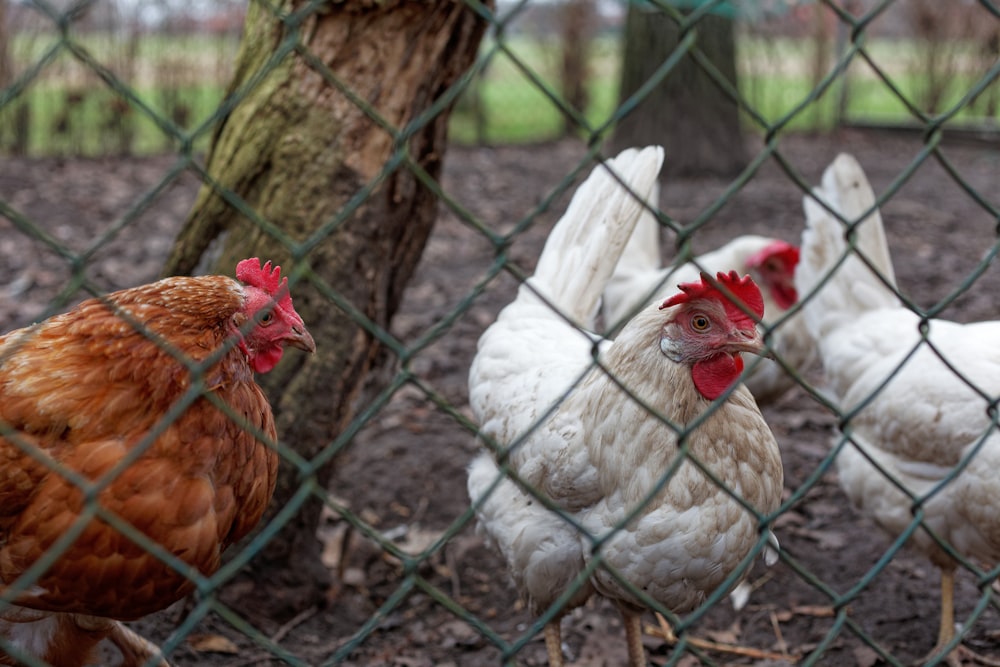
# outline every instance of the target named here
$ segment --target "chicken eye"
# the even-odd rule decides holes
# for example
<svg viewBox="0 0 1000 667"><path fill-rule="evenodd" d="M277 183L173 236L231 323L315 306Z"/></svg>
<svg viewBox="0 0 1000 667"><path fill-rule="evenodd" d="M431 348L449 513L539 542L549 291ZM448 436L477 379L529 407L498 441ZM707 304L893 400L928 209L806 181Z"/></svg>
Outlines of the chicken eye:
<svg viewBox="0 0 1000 667"><path fill-rule="evenodd" d="M707 316L699 314L695 314L691 319L691 326L697 331L702 332L707 330L711 327L711 322Z"/></svg>
<svg viewBox="0 0 1000 667"><path fill-rule="evenodd" d="M259 323L262 326L267 326L271 324L274 320L274 316L273 312L268 312L260 318Z"/></svg>

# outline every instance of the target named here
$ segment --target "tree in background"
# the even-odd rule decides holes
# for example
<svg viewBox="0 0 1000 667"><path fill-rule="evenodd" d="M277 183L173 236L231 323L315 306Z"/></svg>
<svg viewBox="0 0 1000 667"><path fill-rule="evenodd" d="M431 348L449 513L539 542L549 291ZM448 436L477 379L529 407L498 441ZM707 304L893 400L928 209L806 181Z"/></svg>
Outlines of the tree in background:
<svg viewBox="0 0 1000 667"><path fill-rule="evenodd" d="M0 0L0 89L9 85L13 78L10 49L9 50L10 38L7 23L7 0Z"/></svg>
<svg viewBox="0 0 1000 667"><path fill-rule="evenodd" d="M737 104L688 52L617 126L612 137L612 154L627 147L655 143L665 146L666 158L661 176L713 175L726 176L735 174L745 166L747 161ZM624 49L619 101L623 103L643 86L672 54L684 37L676 21L666 11L655 8L653 4L636 1L629 4L623 41ZM693 49L700 51L732 87L736 88L734 21L722 16L707 13L691 28L698 35Z"/></svg>
<svg viewBox="0 0 1000 667"><path fill-rule="evenodd" d="M561 8L562 75L561 79L563 100L572 108L584 115L590 102L587 86L590 74L588 65L589 47L593 38L596 20L594 3L590 0L568 0ZM571 117L565 115L564 120L563 135L573 134L578 128Z"/></svg>
<svg viewBox="0 0 1000 667"><path fill-rule="evenodd" d="M374 327L388 328L434 223L438 200L405 163L387 167L400 154L436 179L441 171L450 105L423 118L473 62L486 23L463 3L441 0L425 2L351 0L321 4L316 11L300 17L296 0L285 0L276 4L251 2L229 96L237 102L218 128L206 164L211 183L204 186L164 268L164 274L188 274L199 268L229 274L240 257L270 257L291 273L308 267L307 278L293 286L296 306L318 343L317 355L294 357L260 380L273 404L280 439L307 462L323 462L305 476L285 459L269 515L272 520L305 485L312 493L251 565L267 574L257 578L256 594L266 594L270 614L286 614L315 601L329 575L320 562L316 531L322 505L320 498L331 478L332 445L347 428L360 406L365 385L385 360L380 340L351 314L330 301L339 297ZM287 236L293 244L311 240L307 253L294 257L281 240ZM396 137L382 124L407 131Z"/></svg>
<svg viewBox="0 0 1000 667"><path fill-rule="evenodd" d="M986 72L995 63L1000 52L1000 31L996 17L982 6L970 3L957 6L925 0L913 0L896 9L906 12L903 17L920 45L909 55L915 82L914 101L923 112L932 115L943 112L960 97L963 78L975 73ZM987 89L985 99L997 96L995 84ZM992 117L988 103L982 116Z"/></svg>
<svg viewBox="0 0 1000 667"><path fill-rule="evenodd" d="M14 155L26 155L28 151L30 124L29 105L23 100L15 96L0 107L0 148ZM0 91L14 83L15 69L11 49L10 30L8 14L8 0L0 0Z"/></svg>

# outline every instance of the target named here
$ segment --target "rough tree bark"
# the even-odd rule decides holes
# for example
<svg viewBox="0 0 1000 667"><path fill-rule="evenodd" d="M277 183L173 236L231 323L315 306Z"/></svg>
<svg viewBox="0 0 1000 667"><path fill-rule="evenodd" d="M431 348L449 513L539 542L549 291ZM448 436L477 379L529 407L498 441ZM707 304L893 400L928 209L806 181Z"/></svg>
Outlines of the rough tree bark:
<svg viewBox="0 0 1000 667"><path fill-rule="evenodd" d="M203 270L231 274L238 259L253 256L272 258L290 273L296 265L288 248L218 194L223 187L299 243L331 223L352 199L377 179L400 145L331 81L339 82L394 127L402 128L431 106L473 62L485 25L465 4L451 0L416 2L385 0L328 1L298 28L299 50L272 62L292 32L266 3L251 3L230 94L243 96L217 130L206 168L219 187L204 186L164 268L165 276ZM437 205L434 195L404 166L388 173L354 211L304 257L314 274L375 323L387 328L432 228ZM280 439L308 461L332 443L352 419L363 384L380 363L380 343L306 280L293 286L296 307L318 343L316 355L289 354L277 369L259 379L274 407ZM312 496L251 564L266 571L269 613L289 613L316 600L330 577L320 563L316 530L322 503ZM412 132L405 145L410 157L434 177L440 174L446 142L447 110ZM285 505L304 482L294 467L284 462L268 520ZM326 464L314 475L317 488L326 488L332 470ZM284 17L298 9L297 0L283 0L276 9ZM325 76L308 59L321 62L329 71Z"/></svg>
<svg viewBox="0 0 1000 667"><path fill-rule="evenodd" d="M626 147L657 143L665 146L666 156L661 177L705 175L728 176L738 172L748 163L737 106L690 56L686 55L659 85L655 86L631 113L617 125L612 138L613 154ZM642 87L678 46L681 36L678 26L666 13L651 10L641 3L630 3L626 21L620 101L624 101ZM701 18L694 28L697 32L696 46L734 87L737 81L735 63L735 43L732 20L710 14Z"/></svg>

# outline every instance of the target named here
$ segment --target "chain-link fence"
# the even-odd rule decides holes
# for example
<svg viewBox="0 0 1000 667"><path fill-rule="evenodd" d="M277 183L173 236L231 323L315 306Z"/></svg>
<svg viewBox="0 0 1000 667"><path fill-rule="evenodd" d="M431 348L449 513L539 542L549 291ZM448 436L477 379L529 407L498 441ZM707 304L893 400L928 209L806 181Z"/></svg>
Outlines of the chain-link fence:
<svg viewBox="0 0 1000 667"><path fill-rule="evenodd" d="M83 298L155 280L202 185L242 211L288 262L293 298L315 287L324 308L382 345L383 367L370 361L368 386L343 397L351 406L343 428L307 444L281 417L274 449L298 486L283 490L255 534L231 548L221 570L193 572L184 548L161 543L93 501L207 389L202 379L144 433L134 454L97 481L60 451L76 424L31 422L11 381L21 345L3 342L2 472L0 648L31 665L47 663L25 651L24 632L40 623L34 612L9 604L32 594L92 520L106 522L195 583L195 593L129 626L154 641L176 665L456 665L545 664L542 631L594 572L615 571L600 557L539 610L522 602L499 550L478 536L466 488L467 466L483 448L467 385L478 339L535 268L543 244L582 177L613 152L603 147L616 125L689 57L739 109L750 154L742 171L732 177L671 177L663 181L656 218L659 236L632 260L679 263L749 234L799 244L805 227L802 196L823 183L810 217L826 240L801 249L798 302L765 314L768 345L777 351L789 388L755 389L784 464L784 489L772 512L749 505L749 488L724 488L725 467L701 458L697 442L718 404L687 422L672 416L669 399L639 414L680 436L680 454L661 469L640 461L634 476L651 475L656 490L608 520L612 536L669 494L692 466L755 521L749 541L728 543L741 563L688 609L623 586L652 611L641 617L646 658L657 664L896 664L944 661L931 653L939 628L960 627L950 642L1000 660L996 593L998 534L992 477L998 395L993 325L954 327L932 319L980 323L995 319L1000 241L995 132L1000 8L987 1L948 4L912 2L665 3L465 3L465 10L488 28L473 65L397 126L368 79L354 82L316 51L319 16L395 10L383 3L252 5L281 28L279 35L248 31L246 40L270 45L256 72L224 91L239 69L240 6L1 3L0 134L8 153L0 167L0 249L8 277L0 287L0 319L6 332L66 310ZM342 98L378 129L390 157L347 186L346 202L309 233L281 227L296 216L254 206L253 188L219 176L202 153L287 59L307 64L327 97ZM439 199L436 225L390 326L377 322L346 285L326 281L318 248L403 171ZM620 44L629 10L668 16L680 28L677 47L635 96L619 100ZM561 650L570 664L625 664L625 636L616 606L598 594L565 614ZM52 468L81 490L76 519L32 562L12 550L27 494L45 498L44 478ZM323 502L314 543L302 546L325 573L311 589L264 557L316 498ZM707 16L733 18L738 81L726 83L701 46ZM440 177L426 170L414 139L453 103L450 143ZM116 583L85 567L76 571L92 592L60 609L79 612ZM306 403L302 381L285 374L269 389L272 399ZM181 503L150 480L156 514L171 515ZM553 529L590 525L579 508L562 507ZM937 576L955 565L954 618L938 616L953 605ZM680 278L660 276L627 292L639 298ZM509 369L523 365L534 345L511 342ZM881 209L891 264L882 256L872 212ZM745 572L749 598L736 605L725 593ZM778 563L764 566L767 528L780 544ZM600 554L608 535L581 537L581 552ZM866 177L844 162L823 173L841 151L856 156ZM692 504L693 524L710 531L709 509ZM91 662L122 664L106 641ZM607 302L595 328L617 334ZM662 567L665 556L639 548L635 559ZM109 25L129 25L122 40L103 40ZM523 482L530 474L502 453L499 459ZM186 31L193 19L215 26L209 36ZM574 383L558 392L568 406L583 389ZM359 263L356 275L370 282L387 281ZM624 423L605 434L611 448L631 424ZM177 366L199 377L204 365L183 359ZM52 155L108 155L118 159L54 159ZM378 58L362 50L338 56L346 61ZM528 489L539 505L552 505L547 491ZM304 209L324 193L303 187ZM502 452L522 442L485 440ZM689 557L723 561L719 550ZM317 333L318 357L332 341ZM513 419L518 404L494 408ZM577 375L594 363L585 351ZM80 408L94 418L110 408ZM33 442L55 443L41 455ZM316 471L332 464L328 483Z"/></svg>

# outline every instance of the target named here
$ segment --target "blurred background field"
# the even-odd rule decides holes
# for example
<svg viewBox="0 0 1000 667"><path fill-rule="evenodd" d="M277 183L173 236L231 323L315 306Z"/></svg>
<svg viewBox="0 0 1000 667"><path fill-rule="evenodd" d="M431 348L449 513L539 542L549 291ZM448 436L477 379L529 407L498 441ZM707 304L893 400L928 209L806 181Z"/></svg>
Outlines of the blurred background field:
<svg viewBox="0 0 1000 667"><path fill-rule="evenodd" d="M176 151L188 142L199 152L207 148L215 122L225 111L226 88L238 52L245 2L185 0L151 3L97 0L66 16L64 7L8 2L0 73L0 150L13 154L41 156L151 154ZM763 133L774 127L799 131L823 131L839 125L927 126L920 114L945 118L950 127L992 132L997 128L999 91L997 84L976 88L984 73L999 62L1000 38L992 24L977 21L973 3L914 0L895 4L864 29L864 57L855 58L819 99L799 109L852 42L842 25L811 2L738 2L736 42L739 81L746 130ZM549 141L573 132L585 135L606 129L618 102L625 0L574 0L570 2L500 2L499 21L482 45L483 58L472 83L460 96L451 121L451 139L461 144L519 144ZM567 123L554 98L574 87L582 90L582 115L589 127ZM577 46L583 54L583 67L568 73L564 53ZM575 30L568 30L567 12L576 7Z"/></svg>

